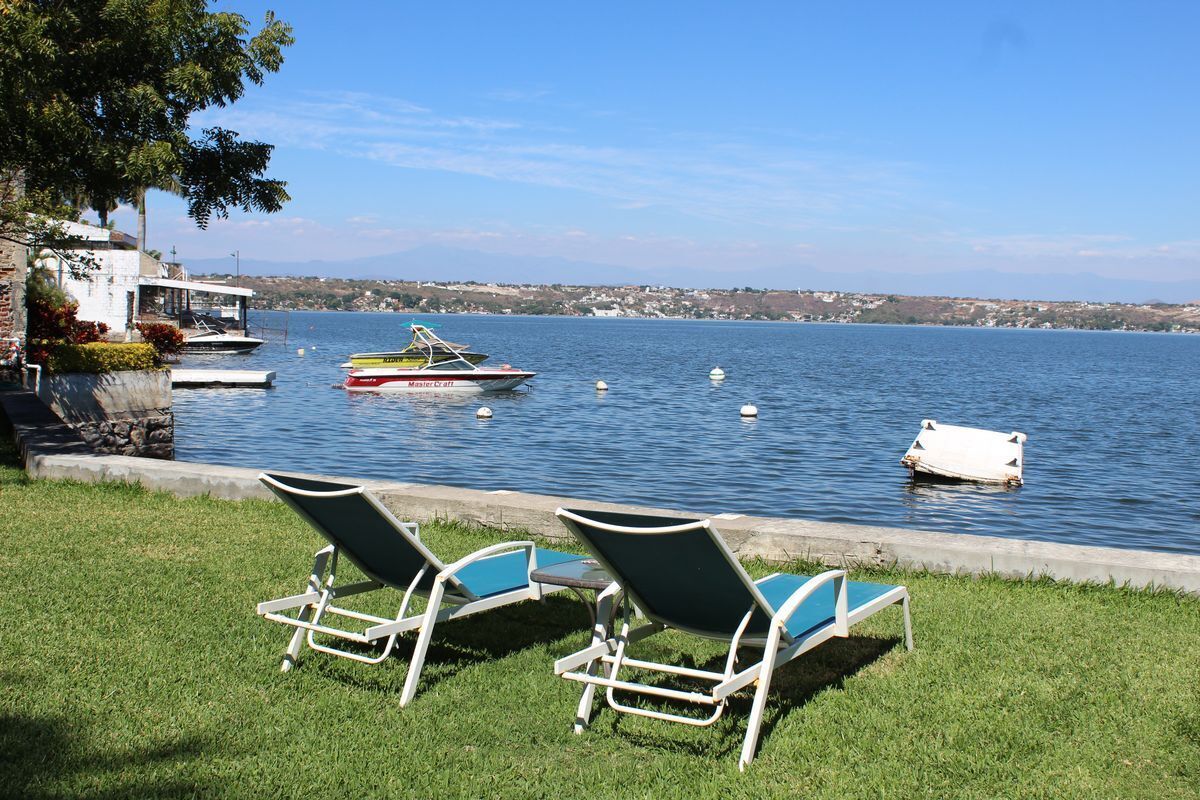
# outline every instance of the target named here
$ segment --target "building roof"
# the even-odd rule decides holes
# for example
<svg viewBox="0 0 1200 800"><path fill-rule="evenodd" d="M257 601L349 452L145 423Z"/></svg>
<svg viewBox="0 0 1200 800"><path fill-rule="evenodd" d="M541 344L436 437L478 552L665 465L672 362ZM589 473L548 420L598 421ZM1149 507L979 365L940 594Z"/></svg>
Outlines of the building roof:
<svg viewBox="0 0 1200 800"><path fill-rule="evenodd" d="M204 292L212 294L248 297L254 296L254 291L248 288L238 287L194 281L171 279L167 278L142 276L139 280L139 285L181 289L196 292Z"/></svg>
<svg viewBox="0 0 1200 800"><path fill-rule="evenodd" d="M68 234L79 237L88 243L97 242L108 242L118 248L136 249L137 241L135 237L121 231L101 227L81 222L60 221ZM66 243L66 249L87 249L85 242Z"/></svg>

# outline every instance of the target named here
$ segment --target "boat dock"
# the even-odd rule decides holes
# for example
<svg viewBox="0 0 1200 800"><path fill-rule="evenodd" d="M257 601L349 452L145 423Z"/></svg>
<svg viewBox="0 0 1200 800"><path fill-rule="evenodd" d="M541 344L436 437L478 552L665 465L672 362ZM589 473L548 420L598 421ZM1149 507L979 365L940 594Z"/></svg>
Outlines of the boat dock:
<svg viewBox="0 0 1200 800"><path fill-rule="evenodd" d="M190 369L171 369L171 388L270 388L276 376L276 371L243 370Z"/></svg>

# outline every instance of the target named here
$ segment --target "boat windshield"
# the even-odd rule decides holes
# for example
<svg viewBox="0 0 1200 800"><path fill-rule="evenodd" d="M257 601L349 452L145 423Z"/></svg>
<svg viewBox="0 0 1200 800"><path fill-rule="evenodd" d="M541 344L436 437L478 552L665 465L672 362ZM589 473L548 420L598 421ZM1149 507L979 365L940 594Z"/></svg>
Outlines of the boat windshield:
<svg viewBox="0 0 1200 800"><path fill-rule="evenodd" d="M433 370L462 370L475 371L477 368L464 359L460 357L428 365L427 364L426 369Z"/></svg>

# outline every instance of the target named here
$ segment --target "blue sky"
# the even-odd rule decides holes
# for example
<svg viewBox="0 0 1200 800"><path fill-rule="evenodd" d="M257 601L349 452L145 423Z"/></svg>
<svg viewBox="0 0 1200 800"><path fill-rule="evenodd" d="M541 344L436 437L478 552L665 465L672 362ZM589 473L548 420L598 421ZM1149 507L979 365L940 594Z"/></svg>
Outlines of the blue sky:
<svg viewBox="0 0 1200 800"><path fill-rule="evenodd" d="M237 103L198 118L277 145L271 173L288 181L293 200L279 215L234 215L202 232L186 220L181 202L157 192L150 199L150 245L186 259L228 255L274 260L337 259L382 254L431 243L514 255L555 256L642 268L691 266L753 276L754 270L796 263L836 273L870 270L925 273L986 269L1164 280L1200 278L1200 47L1200 4L1193 2L1087 3L837 3L563 2L292 3L275 7L297 35L282 70ZM221 2L258 24L269 4Z"/></svg>

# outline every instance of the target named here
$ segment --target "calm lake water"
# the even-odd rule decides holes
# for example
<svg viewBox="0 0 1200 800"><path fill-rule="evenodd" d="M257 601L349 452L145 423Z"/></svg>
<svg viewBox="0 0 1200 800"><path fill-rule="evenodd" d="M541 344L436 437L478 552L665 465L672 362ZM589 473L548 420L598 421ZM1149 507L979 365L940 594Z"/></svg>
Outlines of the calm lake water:
<svg viewBox="0 0 1200 800"><path fill-rule="evenodd" d="M183 365L277 370L275 389L175 391L177 457L181 460L559 495L710 513L734 512L1200 554L1200 336L1122 333L588 318L424 315L446 337L492 355L490 363L509 363L539 373L528 392L478 396L350 394L330 387L345 377L338 365L352 352L391 349L408 341L402 314L293 312L288 318L288 343L271 342L249 356L190 357ZM898 462L924 420L1027 433L1025 487L1009 490L967 485L913 484ZM745 402L759 406L759 419L746 422L737 413ZM258 320L279 328L285 315L264 313ZM496 416L479 422L473 412L486 403ZM718 364L728 376L718 385L706 376ZM593 390L598 378L611 386L605 395Z"/></svg>

